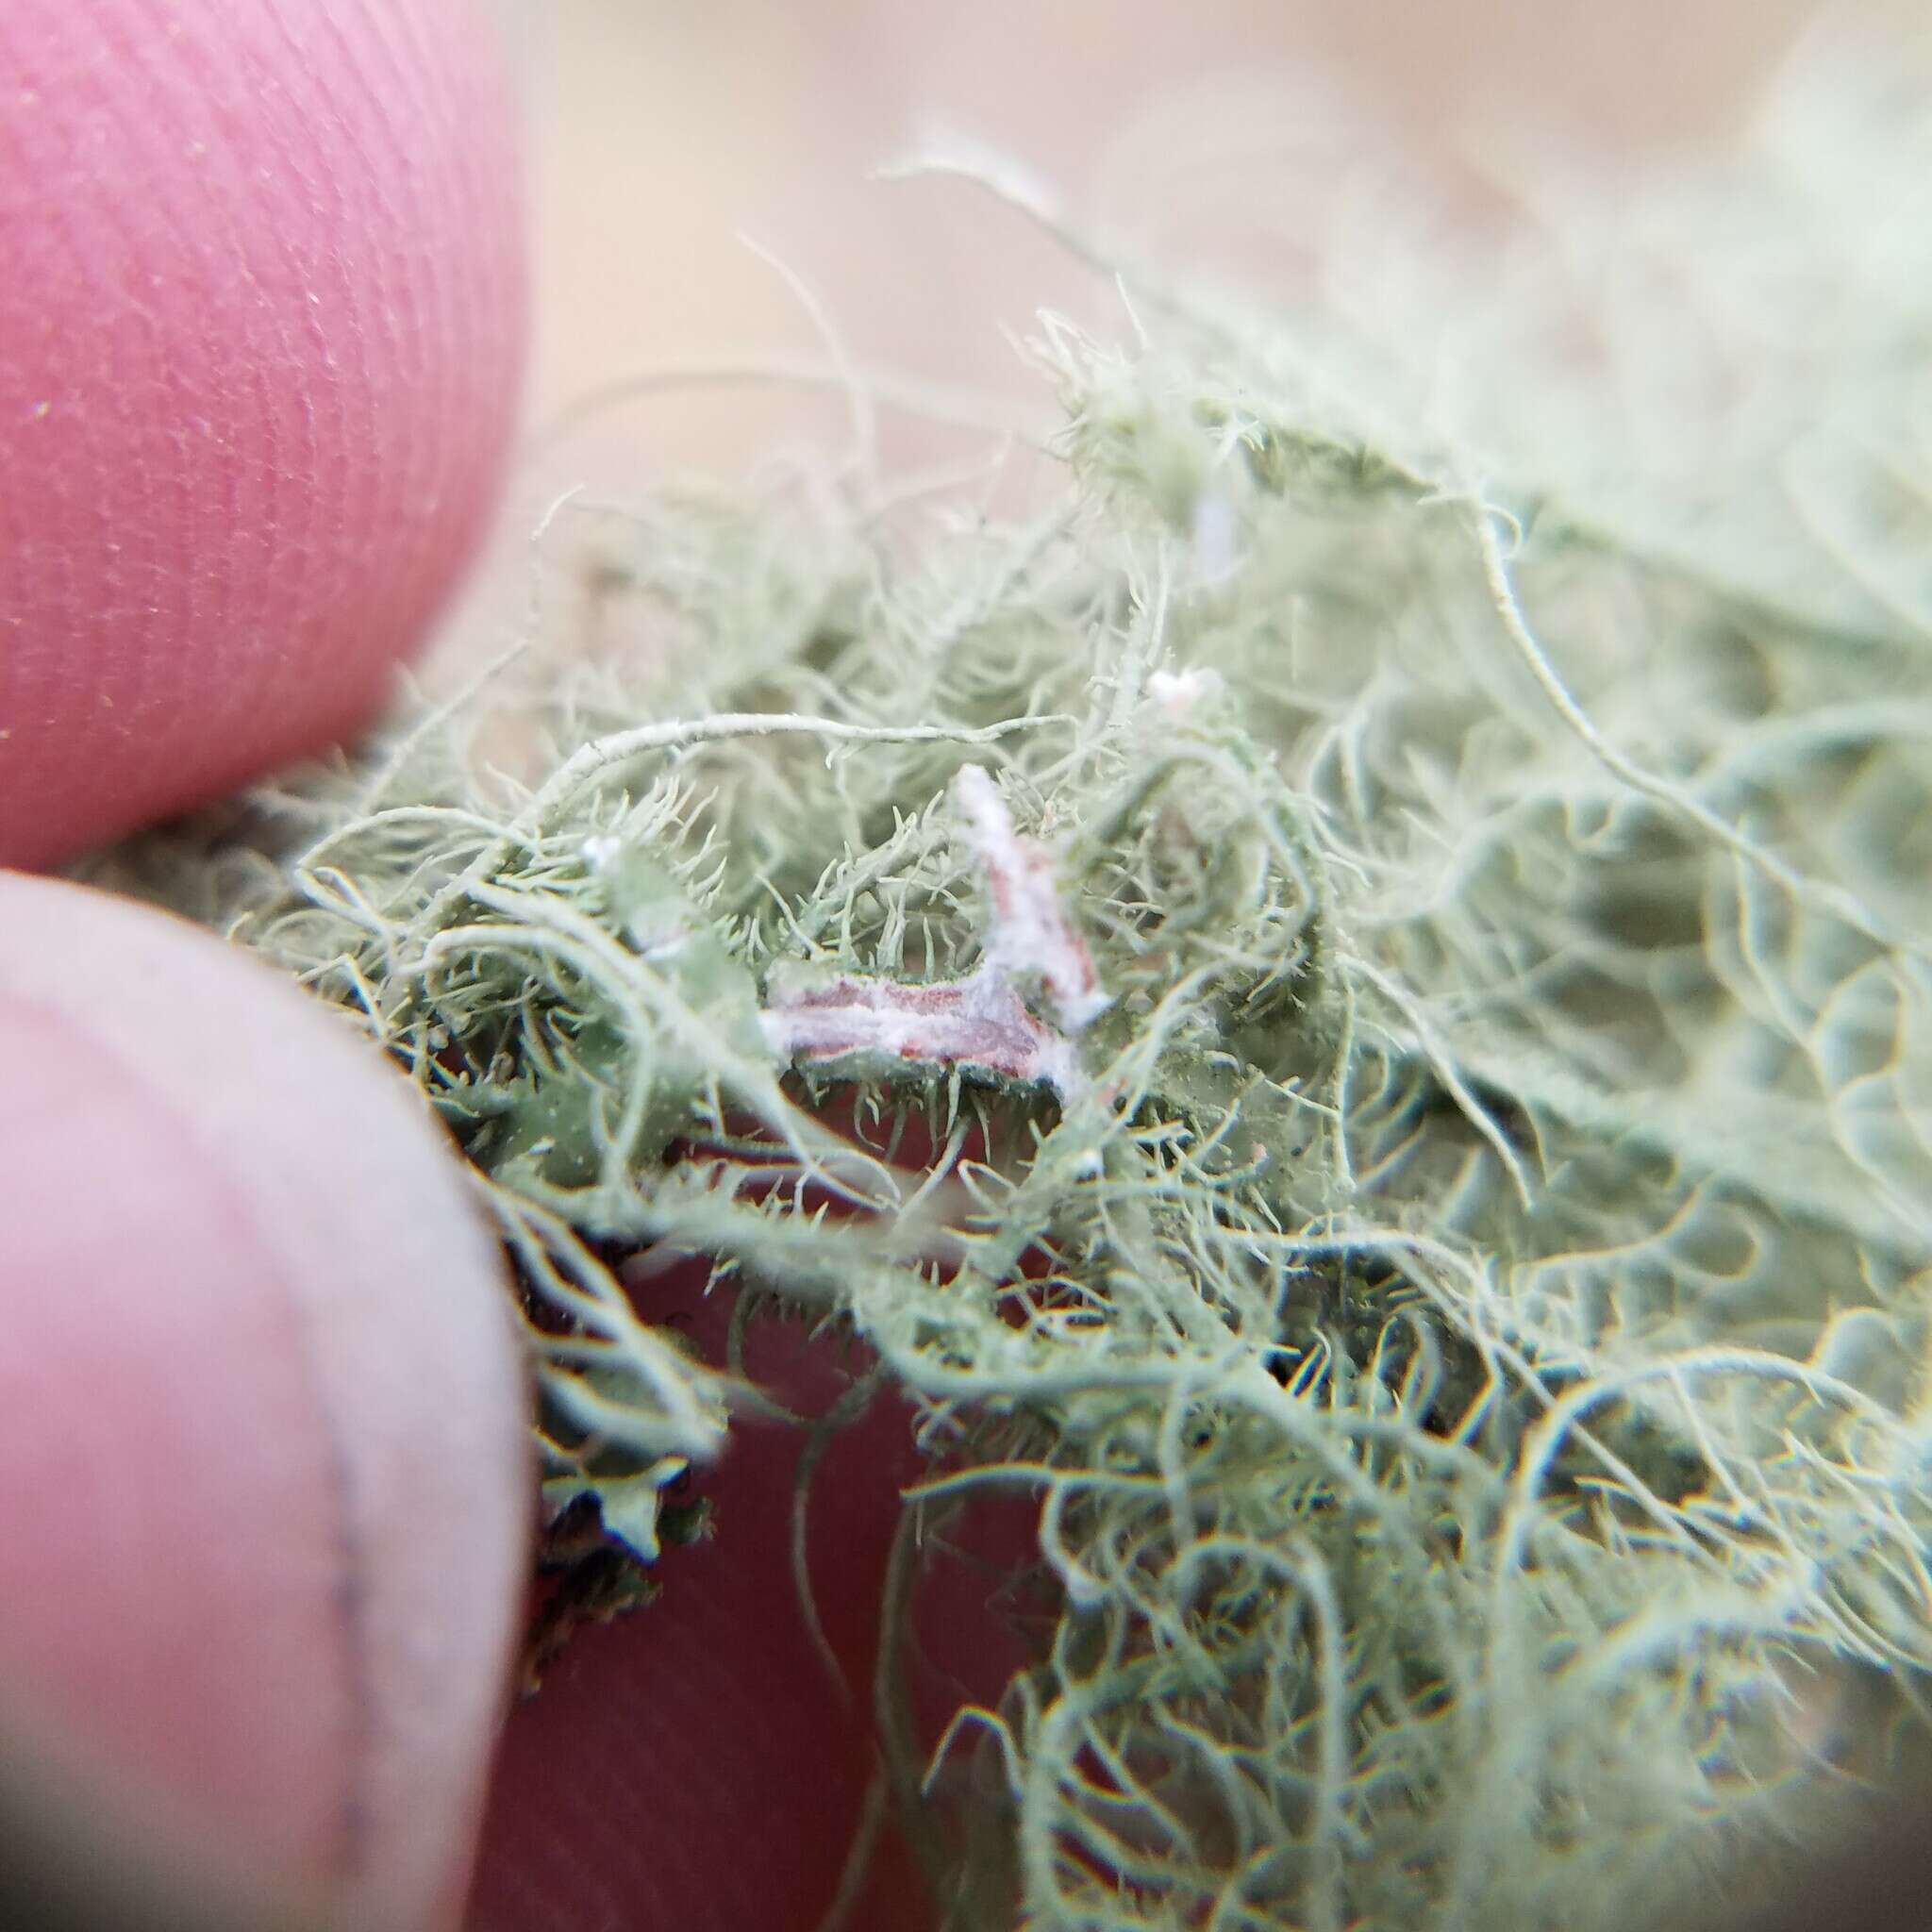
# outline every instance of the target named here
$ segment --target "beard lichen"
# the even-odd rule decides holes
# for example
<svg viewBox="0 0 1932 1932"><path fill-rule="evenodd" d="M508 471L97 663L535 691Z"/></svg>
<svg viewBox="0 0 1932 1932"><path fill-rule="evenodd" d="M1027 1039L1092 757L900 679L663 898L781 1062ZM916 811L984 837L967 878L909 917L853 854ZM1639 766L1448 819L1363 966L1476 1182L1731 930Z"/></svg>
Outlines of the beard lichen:
<svg viewBox="0 0 1932 1932"><path fill-rule="evenodd" d="M1931 994L1932 139L1923 114L1840 113L1829 92L1788 101L1726 182L1656 193L1505 293L1508 325L1451 367L1319 316L1269 315L1128 267L1128 348L1049 317L1027 348L1058 399L1050 484L1012 521L894 494L864 463L729 493L667 486L630 509L608 563L635 620L628 649L584 655L540 637L455 701L416 704L373 746L116 856L109 875L197 910L360 1018L451 1126L514 1257L552 1507L655 1559L673 1482L722 1451L739 1384L651 1324L651 1273L686 1259L845 1327L912 1403L934 1465L908 1515L985 1488L1033 1497L1057 1626L994 1705L959 1711L934 1763L971 1751L1005 1829L922 1834L952 1921L1048 1927L1623 1925L1819 1815L1818 1796L1883 1767L1885 1721L1909 1722L1932 1652L1927 1333ZM1674 309L1577 337L1604 291L1658 273L1670 239Z"/></svg>

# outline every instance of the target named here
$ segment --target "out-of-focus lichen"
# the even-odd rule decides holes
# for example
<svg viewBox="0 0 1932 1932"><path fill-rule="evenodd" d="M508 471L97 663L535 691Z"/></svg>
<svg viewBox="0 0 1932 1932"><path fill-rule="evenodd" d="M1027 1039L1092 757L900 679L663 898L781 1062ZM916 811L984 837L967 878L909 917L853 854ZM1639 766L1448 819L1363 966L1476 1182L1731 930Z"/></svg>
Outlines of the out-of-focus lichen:
<svg viewBox="0 0 1932 1932"><path fill-rule="evenodd" d="M1926 1372L1932 1168L1932 126L1921 103L1850 113L1824 84L1783 102L1735 175L1572 221L1568 254L1517 258L1490 329L1352 328L1343 303L1297 321L1121 264L1134 308L1124 348L1047 317L1029 350L1058 397L1059 494L1013 524L902 504L863 470L736 494L667 488L637 505L614 561L640 619L636 650L584 658L539 641L460 704L416 711L354 760L290 777L219 835L193 826L119 854L112 875L197 909L361 1018L453 1127L501 1222L523 1292L553 1497L598 1496L641 1555L664 1474L718 1453L735 1390L649 1324L613 1272L625 1255L686 1256L849 1324L918 1407L935 1474L908 1509L987 1486L1032 1495L1060 1621L1040 1661L949 1733L1011 1801L993 1885L941 1872L957 1917L1045 1927L1605 1927L1640 1922L1739 1849L1797 1835L1844 1765L1832 1700L1860 1672L1906 1711L1932 1657L1932 1412ZM888 1157L912 1128L931 1154L912 1172Z"/></svg>

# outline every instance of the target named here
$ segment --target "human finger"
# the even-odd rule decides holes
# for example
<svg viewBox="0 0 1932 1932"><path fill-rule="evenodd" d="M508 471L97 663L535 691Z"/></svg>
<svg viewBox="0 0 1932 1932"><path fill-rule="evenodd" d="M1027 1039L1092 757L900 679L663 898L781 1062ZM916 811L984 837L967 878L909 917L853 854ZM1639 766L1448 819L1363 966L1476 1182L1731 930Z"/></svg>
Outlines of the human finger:
<svg viewBox="0 0 1932 1932"><path fill-rule="evenodd" d="M520 169L504 68L479 9L457 0L206 0L189 8L150 0L8 0L0 16L0 863L43 864L353 731L379 700L395 659L420 641L490 514L514 420L525 327Z"/></svg>
<svg viewBox="0 0 1932 1932"><path fill-rule="evenodd" d="M320 1007L218 941L135 906L56 882L0 875L1 1191L7 1201L0 1260L0 1710L15 1711L138 1792L158 1840L362 1924L404 1928L447 1924L458 1907L521 1593L528 1490L525 1399L495 1252L431 1123L376 1057Z"/></svg>

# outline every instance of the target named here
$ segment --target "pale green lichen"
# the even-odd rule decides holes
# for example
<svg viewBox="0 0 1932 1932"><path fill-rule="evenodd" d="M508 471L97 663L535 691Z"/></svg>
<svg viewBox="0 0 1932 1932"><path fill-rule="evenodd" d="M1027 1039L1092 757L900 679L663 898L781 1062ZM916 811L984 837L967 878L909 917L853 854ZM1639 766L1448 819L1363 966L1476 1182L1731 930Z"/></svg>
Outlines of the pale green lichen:
<svg viewBox="0 0 1932 1932"><path fill-rule="evenodd" d="M1058 493L1011 524L895 500L864 465L733 494L665 488L614 526L634 647L587 658L537 643L458 703L413 715L371 751L118 857L116 876L193 907L363 1019L463 1141L519 1266L555 1497L601 1491L655 1545L659 1483L720 1449L735 1389L636 1312L612 1257L686 1256L849 1324L918 1405L936 1469L909 1510L987 1485L1036 1495L1058 1629L994 1708L961 1712L944 1750L977 1748L992 1829L922 1835L956 1920L1040 1927L1446 1927L1637 1924L1742 1847L1800 1836L1823 1792L1885 1757L1835 1726L1854 1690L1907 1713L1932 1655L1932 1412L1925 1374L1932 1205L1932 127L1922 107L1852 112L1828 85L1786 102L1733 180L1640 200L1617 234L1596 214L1566 261L1507 282L1503 328L1424 355L1418 316L1374 333L1266 313L1130 268L1136 347L1048 320L1030 350L1058 396ZM1069 1008L1034 950L1005 943L978 769L991 775L1098 982ZM1675 307L1631 314L1628 276L1669 262ZM855 1135L824 1104L842 1077L859 1086ZM967 1034L921 1031L938 988Z"/></svg>

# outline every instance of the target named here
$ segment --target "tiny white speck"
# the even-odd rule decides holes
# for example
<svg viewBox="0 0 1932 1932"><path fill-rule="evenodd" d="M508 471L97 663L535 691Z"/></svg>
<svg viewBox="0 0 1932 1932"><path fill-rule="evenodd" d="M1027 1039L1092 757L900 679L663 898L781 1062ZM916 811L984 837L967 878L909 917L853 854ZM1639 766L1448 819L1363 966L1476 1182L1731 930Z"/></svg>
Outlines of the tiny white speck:
<svg viewBox="0 0 1932 1932"><path fill-rule="evenodd" d="M1218 672L1207 667L1196 667L1177 674L1157 670L1149 675L1146 685L1147 693L1169 716L1177 720L1184 719L1201 700L1215 694L1223 689L1224 681Z"/></svg>

